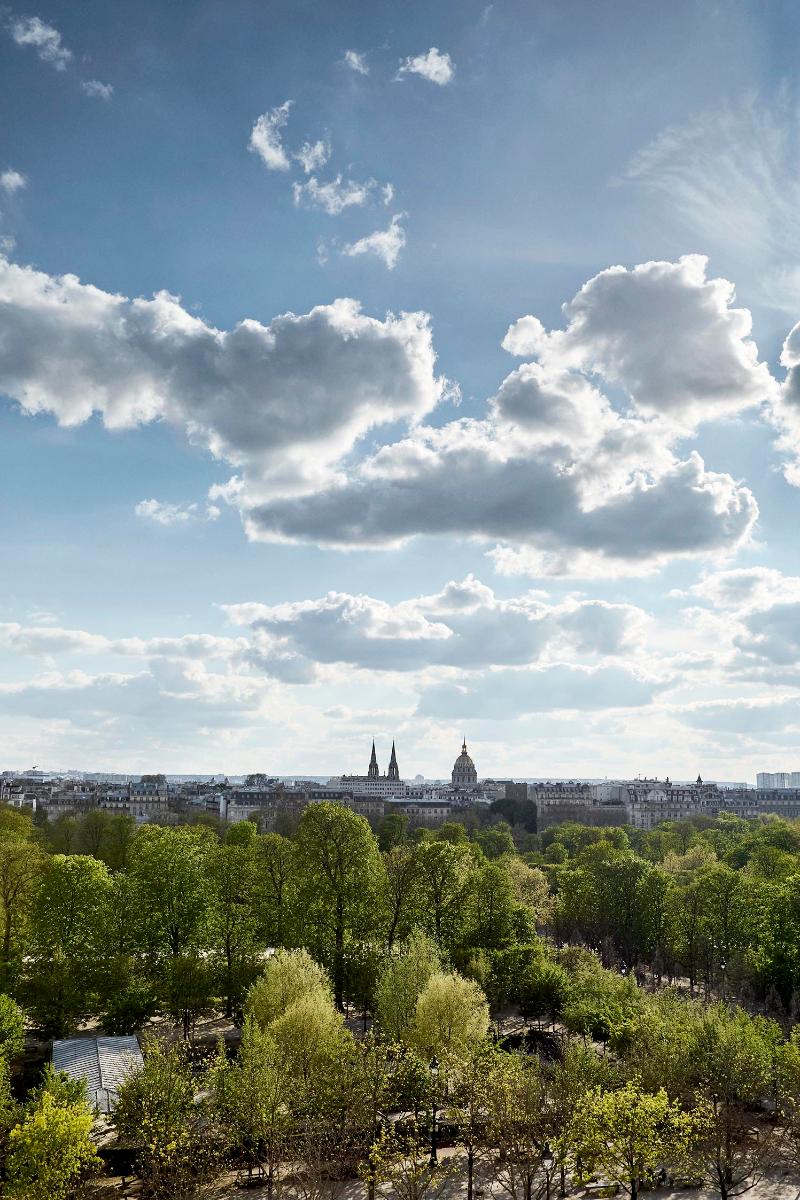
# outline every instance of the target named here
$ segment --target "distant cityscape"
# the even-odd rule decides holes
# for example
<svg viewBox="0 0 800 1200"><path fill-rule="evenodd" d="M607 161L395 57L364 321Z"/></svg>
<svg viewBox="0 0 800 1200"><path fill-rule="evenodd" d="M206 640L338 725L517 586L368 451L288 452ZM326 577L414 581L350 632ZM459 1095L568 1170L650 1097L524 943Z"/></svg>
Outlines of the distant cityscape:
<svg viewBox="0 0 800 1200"><path fill-rule="evenodd" d="M307 804L325 799L347 806L374 823L394 812L407 819L410 827L437 827L449 820L463 819L469 812L489 805L538 830L569 821L596 826L630 825L647 831L660 823L698 816L753 818L770 813L789 818L800 817L800 771L758 773L756 786L705 780L699 774L694 782L647 778L609 780L561 779L481 779L464 740L447 780L402 779L395 742L392 743L387 770L381 773L374 740L365 775L344 774L330 777L279 777L257 772L243 777L148 774L137 776L97 772L49 772L35 768L25 771L4 770L0 776L0 802L19 808L28 807L50 820L95 809L132 816L138 823L153 821L167 823L204 811L231 823L252 819L265 832L296 820Z"/></svg>

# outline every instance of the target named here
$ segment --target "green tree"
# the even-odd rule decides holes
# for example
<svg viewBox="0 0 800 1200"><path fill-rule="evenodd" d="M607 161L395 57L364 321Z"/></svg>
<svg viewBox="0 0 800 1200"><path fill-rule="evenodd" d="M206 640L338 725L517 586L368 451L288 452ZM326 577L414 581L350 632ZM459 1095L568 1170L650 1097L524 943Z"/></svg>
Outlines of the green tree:
<svg viewBox="0 0 800 1200"><path fill-rule="evenodd" d="M182 1200L193 1195L201 1183L213 1176L219 1162L219 1145L206 1121L204 1105L195 1099L195 1086L188 1059L180 1046L165 1046L152 1040L146 1045L143 1065L120 1083L117 1102L112 1119L120 1141L137 1148L137 1164L145 1196L154 1200Z"/></svg>
<svg viewBox="0 0 800 1200"><path fill-rule="evenodd" d="M382 907L385 913L386 942L387 948L391 953L397 939L407 936L420 914L418 897L419 871L415 848L404 845L398 845L391 848L384 856L384 871L381 878L382 888Z"/></svg>
<svg viewBox="0 0 800 1200"><path fill-rule="evenodd" d="M488 948L499 948L512 940L514 928L514 915L515 901L512 883L503 866L497 863L486 863L473 873L469 894L469 914L466 938L470 945Z"/></svg>
<svg viewBox="0 0 800 1200"><path fill-rule="evenodd" d="M256 928L255 917L255 884L254 857L249 845L234 844L217 845L210 850L208 860L208 875L210 883L210 936L221 967L221 981L226 1015L230 1017L241 1004L245 991L255 972L254 964ZM252 839L256 837L255 827L251 825Z"/></svg>
<svg viewBox="0 0 800 1200"><path fill-rule="evenodd" d="M24 1017L22 1011L12 998L6 995L0 994L0 1058L4 1058L10 1062L21 1056L24 1050Z"/></svg>
<svg viewBox="0 0 800 1200"><path fill-rule="evenodd" d="M418 998L433 975L441 969L441 959L435 944L420 931L416 929L403 945L402 954L388 958L378 981L375 998L375 1012L380 1028L388 1038L399 1041L406 1036L414 1018Z"/></svg>
<svg viewBox="0 0 800 1200"><path fill-rule="evenodd" d="M32 898L45 861L41 849L34 843L21 837L13 837L6 830L6 836L0 839L0 917L2 921L2 934L0 940L0 986L9 986L17 978Z"/></svg>
<svg viewBox="0 0 800 1200"><path fill-rule="evenodd" d="M343 1007L344 959L345 943L349 936L362 934L375 923L375 904L382 864L374 837L367 821L343 806L327 802L309 804L302 815L295 842L300 871L302 892L309 927L314 929L326 961L331 962L335 1001L338 1008Z"/></svg>
<svg viewBox="0 0 800 1200"><path fill-rule="evenodd" d="M500 859L505 855L514 855L516 850L511 829L506 822L502 821L478 831L475 835L475 841L480 847L487 859L492 860Z"/></svg>
<svg viewBox="0 0 800 1200"><path fill-rule="evenodd" d="M254 848L255 860L255 877L254 882L257 911L259 942L272 947L283 947L290 943L289 939L292 920L292 911L298 883L295 848L292 841L278 833L270 832L258 838Z"/></svg>
<svg viewBox="0 0 800 1200"><path fill-rule="evenodd" d="M445 841L422 842L417 849L417 857L423 902L430 921L430 931L440 945L452 944L455 940L463 913L463 903L465 892L473 862L468 845L455 845Z"/></svg>
<svg viewBox="0 0 800 1200"><path fill-rule="evenodd" d="M81 1016L97 1008L97 995L103 974L103 963L107 948L105 942L105 918L111 894L111 881L106 865L89 856L56 854L46 862L34 900L30 919L32 960L26 991L29 1006L37 1019L51 1032L62 1034Z"/></svg>
<svg viewBox="0 0 800 1200"><path fill-rule="evenodd" d="M206 939L210 904L208 873L209 858L216 839L211 831L201 827L164 827L145 825L138 832L131 851L130 874L133 883L140 924L140 940L154 959L180 955L203 944Z"/></svg>

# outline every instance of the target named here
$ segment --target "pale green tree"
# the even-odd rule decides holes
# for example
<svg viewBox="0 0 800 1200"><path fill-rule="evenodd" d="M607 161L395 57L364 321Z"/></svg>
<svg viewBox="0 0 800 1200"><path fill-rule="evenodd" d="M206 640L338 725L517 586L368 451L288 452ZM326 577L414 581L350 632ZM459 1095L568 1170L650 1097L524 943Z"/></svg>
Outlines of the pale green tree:
<svg viewBox="0 0 800 1200"><path fill-rule="evenodd" d="M11 1129L9 1136L4 1195L11 1200L69 1200L80 1194L80 1185L101 1167L91 1135L93 1119L85 1103L62 1101L48 1089L43 1089L28 1110L20 1124Z"/></svg>
<svg viewBox="0 0 800 1200"><path fill-rule="evenodd" d="M279 1061L290 1077L298 1093L318 1085L320 1078L340 1053L344 1044L353 1038L345 1028L342 1015L324 992L319 990L303 996L287 1007L286 1011L269 1024L268 1031L274 1041Z"/></svg>
<svg viewBox="0 0 800 1200"><path fill-rule="evenodd" d="M418 998L413 1021L409 1034L409 1042L425 1055L445 1055L466 1050L487 1037L489 1026L489 1008L483 993L476 983L455 973L438 972L432 976Z"/></svg>
<svg viewBox="0 0 800 1200"><path fill-rule="evenodd" d="M510 1200L531 1200L542 1171L542 1159L548 1131L545 1083L540 1063L534 1056L498 1054L489 1065L486 1080L486 1119L484 1127L482 1152L494 1183Z"/></svg>
<svg viewBox="0 0 800 1200"><path fill-rule="evenodd" d="M234 1061L230 1062L222 1046L210 1075L213 1112L223 1128L226 1140L244 1159L250 1179L254 1170L265 1172L268 1197L272 1197L279 1179L280 1163L289 1157L292 1133L295 1127L291 1106L293 1095L291 1077L282 1061L273 1037L261 1029L255 1020L247 1018L243 1026L241 1046Z"/></svg>
<svg viewBox="0 0 800 1200"><path fill-rule="evenodd" d="M311 956L306 949L289 950L279 949L268 960L263 972L249 990L246 1001L246 1012L254 1018L263 1030L285 1013L287 1009L299 1000L309 995L322 994L328 1001L332 1001L332 990L327 972Z"/></svg>
<svg viewBox="0 0 800 1200"><path fill-rule="evenodd" d="M662 1089L654 1093L646 1092L634 1081L629 1081L621 1088L612 1092L596 1088L586 1093L576 1116L576 1141L583 1174L587 1175L599 1171L618 1183L636 1200L640 1181L647 1178L663 1163L679 1167L699 1142L704 1131L707 1114L702 1108L688 1113Z"/></svg>

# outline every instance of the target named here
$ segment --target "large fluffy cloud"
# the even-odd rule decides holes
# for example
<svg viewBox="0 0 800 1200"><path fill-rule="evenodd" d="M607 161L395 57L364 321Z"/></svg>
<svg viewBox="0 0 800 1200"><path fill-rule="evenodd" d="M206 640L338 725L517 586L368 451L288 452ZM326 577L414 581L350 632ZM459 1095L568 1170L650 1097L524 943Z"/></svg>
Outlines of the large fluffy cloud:
<svg viewBox="0 0 800 1200"><path fill-rule="evenodd" d="M224 606L234 623L247 626L256 639L264 634L287 654L317 663L344 663L369 670L418 671L440 666L473 672L490 666L525 665L550 657L614 656L631 650L637 643L646 622L645 613L631 605L571 600L559 605L547 604L536 593L502 601L490 589L471 576L461 582L450 582L439 594L418 597L392 605L369 596L332 592L319 599L269 606L253 603Z"/></svg>
<svg viewBox="0 0 800 1200"><path fill-rule="evenodd" d="M514 354L535 356L504 379L483 420L458 420L438 428L422 427L341 473L326 487L248 507L245 516L252 537L304 539L335 545L391 546L417 534L468 536L499 544L493 552L497 566L513 561L515 570L523 569L527 552L538 565L545 554L553 570L569 572L570 559L587 564L588 572L610 560L635 570L674 556L728 551L747 541L758 512L752 492L729 475L708 470L697 453L678 459L671 448L703 422L736 413L773 397L776 386L750 337L750 314L733 306L733 288L725 280L706 280L704 259L691 255L675 263L647 263L630 271L614 267L591 279L565 308L566 328L548 333L534 316L522 318L509 330L503 345Z"/></svg>
<svg viewBox="0 0 800 1200"><path fill-rule="evenodd" d="M52 412L64 425L77 425L98 411L109 428L121 428L165 418L243 472L243 484L255 494L279 483L283 493L301 485L306 475L316 478L372 427L386 421L415 421L431 410L439 398L442 383L433 376L434 357L427 317L423 314L388 315L384 321L365 316L353 300L338 300L302 315L284 314L267 325L247 319L226 333L189 314L176 298L162 291L152 299L128 299L81 283L74 275L55 278L0 258L0 390L15 398L27 412Z"/></svg>
<svg viewBox="0 0 800 1200"><path fill-rule="evenodd" d="M0 259L0 387L30 412L53 412L61 423L76 425L98 411L108 427L121 428L145 421L167 420L237 469L236 477L213 488L213 497L235 504L252 539L312 541L333 546L390 546L420 534L477 538L515 571L545 555L558 572L577 562L640 571L674 556L729 552L748 539L758 512L749 488L727 474L712 471L695 452L678 458L674 448L700 424L774 398L775 383L757 356L747 311L735 307L729 283L705 278L705 260L693 255L676 263L647 263L630 271L613 267L591 279L565 308L566 328L547 333L535 317L521 318L509 331L504 345L515 353L535 356L508 374L480 419L454 420L440 427L419 424L443 395L425 313L369 318L353 300L338 300L302 315L284 314L265 325L250 319L224 332L193 316L169 293L132 300L83 284L72 276L54 278ZM351 452L371 429L400 421L409 432L367 454Z"/></svg>
<svg viewBox="0 0 800 1200"><path fill-rule="evenodd" d="M755 343L751 339L752 322L749 310L733 307L734 287L727 279L706 279L707 259L699 255L686 255L677 262L649 262L631 270L613 266L588 281L565 307L566 329L547 332L535 317L523 317L510 328L503 345L514 354L534 356L547 366L588 371L625 390L637 411L645 415L665 414L693 424L720 415L737 412L768 399L776 387L765 364L759 362Z"/></svg>

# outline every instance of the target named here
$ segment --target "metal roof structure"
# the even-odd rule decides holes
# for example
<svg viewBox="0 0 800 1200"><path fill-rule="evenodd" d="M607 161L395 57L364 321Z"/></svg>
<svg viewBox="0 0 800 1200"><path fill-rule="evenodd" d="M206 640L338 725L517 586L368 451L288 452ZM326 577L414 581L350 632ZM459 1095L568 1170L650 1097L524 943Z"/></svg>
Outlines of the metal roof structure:
<svg viewBox="0 0 800 1200"><path fill-rule="evenodd" d="M143 1059L137 1038L133 1036L114 1037L81 1037L54 1041L52 1059L54 1068L65 1073L72 1078L86 1081L87 1103L101 1113L108 1113L113 1110L119 1085L127 1075L142 1065Z"/></svg>

